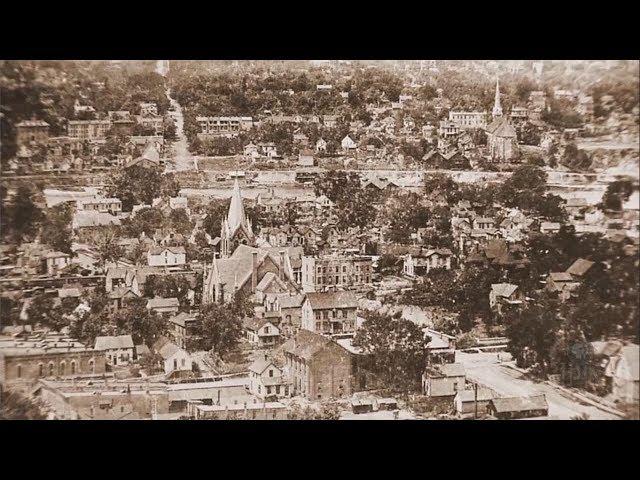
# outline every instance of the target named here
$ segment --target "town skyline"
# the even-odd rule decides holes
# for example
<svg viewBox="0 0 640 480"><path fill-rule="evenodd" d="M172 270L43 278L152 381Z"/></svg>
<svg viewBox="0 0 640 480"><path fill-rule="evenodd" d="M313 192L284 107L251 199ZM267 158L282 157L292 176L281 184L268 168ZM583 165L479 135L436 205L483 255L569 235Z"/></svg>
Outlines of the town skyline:
<svg viewBox="0 0 640 480"><path fill-rule="evenodd" d="M0 418L75 420L295 420L626 419L639 418L638 251L640 240L638 61L619 60L32 60L0 61L2 248L0 287Z"/></svg>

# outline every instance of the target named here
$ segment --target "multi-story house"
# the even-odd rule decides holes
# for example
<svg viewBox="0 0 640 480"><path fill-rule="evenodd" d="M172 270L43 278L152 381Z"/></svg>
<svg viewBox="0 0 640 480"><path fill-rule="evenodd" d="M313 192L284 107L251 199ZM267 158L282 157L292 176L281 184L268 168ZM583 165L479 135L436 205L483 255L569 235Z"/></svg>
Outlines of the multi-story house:
<svg viewBox="0 0 640 480"><path fill-rule="evenodd" d="M15 125L16 133L16 143L19 148L23 146L30 146L38 144L43 144L47 142L49 138L49 125L46 121L31 119L33 120L27 120L20 122Z"/></svg>
<svg viewBox="0 0 640 480"><path fill-rule="evenodd" d="M134 345L131 335L121 335L117 336L99 336L95 338L94 350L104 352L107 362L114 366L121 365L125 365L134 360Z"/></svg>
<svg viewBox="0 0 640 480"><path fill-rule="evenodd" d="M176 266L185 265L186 261L186 252L185 248L181 246L173 247L156 246L149 249L147 256L147 261L149 266Z"/></svg>
<svg viewBox="0 0 640 480"><path fill-rule="evenodd" d="M187 349L187 341L196 334L199 321L195 315L184 312L182 312L174 316L173 316L168 319L170 331L176 344L183 349Z"/></svg>
<svg viewBox="0 0 640 480"><path fill-rule="evenodd" d="M487 114L483 111L449 111L449 121L454 123L461 129L481 129L486 127L487 123Z"/></svg>
<svg viewBox="0 0 640 480"><path fill-rule="evenodd" d="M119 214L122 210L122 203L120 199L116 198L107 198L93 197L95 198L81 199L77 201L77 211L90 211L107 212L113 214Z"/></svg>
<svg viewBox="0 0 640 480"><path fill-rule="evenodd" d="M415 255L407 254L404 259L403 272L406 276L413 277L427 274L433 269L440 269L451 270L451 261L453 254L449 249L443 248L439 249L429 249L420 253L419 255Z"/></svg>
<svg viewBox="0 0 640 480"><path fill-rule="evenodd" d="M328 255L324 256L302 256L302 287L305 292L313 292L339 288L360 288L372 282L372 261L370 257L355 255Z"/></svg>
<svg viewBox="0 0 640 480"><path fill-rule="evenodd" d="M265 356L264 358L260 358L253 362L249 369L249 392L259 398L264 400L271 397L281 398L289 396L289 380L284 375L282 369L277 366Z"/></svg>
<svg viewBox="0 0 640 480"><path fill-rule="evenodd" d="M253 346L257 348L267 348L275 346L279 341L281 337L279 328L272 322L265 318L257 318L253 319L247 319L244 323L245 334L248 342Z"/></svg>
<svg viewBox="0 0 640 480"><path fill-rule="evenodd" d="M108 131L111 127L111 122L107 119L105 120L69 120L67 127L69 137L79 138L86 140L104 139L106 136Z"/></svg>
<svg viewBox="0 0 640 480"><path fill-rule="evenodd" d="M201 130L200 135L209 136L235 136L241 131L249 130L253 125L253 121L252 117L210 117L200 116L196 118L196 120L200 126Z"/></svg>
<svg viewBox="0 0 640 480"><path fill-rule="evenodd" d="M307 293L302 306L302 314L301 323L302 328L317 333L330 335L355 332L356 326L356 314L358 306L357 297L352 292L338 291L339 292Z"/></svg>

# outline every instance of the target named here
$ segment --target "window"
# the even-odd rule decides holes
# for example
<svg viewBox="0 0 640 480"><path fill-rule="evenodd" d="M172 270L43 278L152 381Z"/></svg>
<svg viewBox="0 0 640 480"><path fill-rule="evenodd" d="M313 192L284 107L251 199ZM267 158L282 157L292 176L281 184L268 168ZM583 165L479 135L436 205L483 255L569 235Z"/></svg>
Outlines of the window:
<svg viewBox="0 0 640 480"><path fill-rule="evenodd" d="M269 377L273 377L273 370L270 369L269 372Z"/></svg>
<svg viewBox="0 0 640 480"><path fill-rule="evenodd" d="M271 393L271 386L267 386L267 395L270 395Z"/></svg>
<svg viewBox="0 0 640 480"><path fill-rule="evenodd" d="M92 358L89 362L89 367L91 371L91 373L95 373L95 362Z"/></svg>
<svg viewBox="0 0 640 480"><path fill-rule="evenodd" d="M183 357L181 360L181 366L184 367L185 365L185 360Z"/></svg>
<svg viewBox="0 0 640 480"><path fill-rule="evenodd" d="M53 376L54 374L54 365L55 364L51 363L49 365L49 376Z"/></svg>
<svg viewBox="0 0 640 480"><path fill-rule="evenodd" d="M279 395L280 393L280 387L278 384L276 387L276 394Z"/></svg>
<svg viewBox="0 0 640 480"><path fill-rule="evenodd" d="M17 365L17 378L21 378L22 374L22 367L21 365Z"/></svg>
<svg viewBox="0 0 640 480"><path fill-rule="evenodd" d="M173 362L173 368L176 369L177 369L177 359L174 359Z"/></svg>
<svg viewBox="0 0 640 480"><path fill-rule="evenodd" d="M264 327L264 332L265 334L269 334L269 327L267 326Z"/></svg>
<svg viewBox="0 0 640 480"><path fill-rule="evenodd" d="M71 363L71 374L75 374L76 372L76 363L77 362L73 361Z"/></svg>
<svg viewBox="0 0 640 480"><path fill-rule="evenodd" d="M65 371L65 368L66 366L64 361L59 364L58 373L58 375L64 375Z"/></svg>
<svg viewBox="0 0 640 480"><path fill-rule="evenodd" d="M39 366L39 376L42 377L44 376L44 367L42 363L40 363Z"/></svg>

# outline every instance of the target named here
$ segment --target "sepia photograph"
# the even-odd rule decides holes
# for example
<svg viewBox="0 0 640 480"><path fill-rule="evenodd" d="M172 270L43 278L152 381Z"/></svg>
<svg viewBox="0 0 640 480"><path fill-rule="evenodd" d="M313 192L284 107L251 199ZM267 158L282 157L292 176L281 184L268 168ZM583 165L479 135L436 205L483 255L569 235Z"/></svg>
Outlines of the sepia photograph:
<svg viewBox="0 0 640 480"><path fill-rule="evenodd" d="M640 170L640 62L636 60L591 60L156 59L0 60L0 420L169 420L173 421L244 420L413 420L638 420L640 416Z"/></svg>

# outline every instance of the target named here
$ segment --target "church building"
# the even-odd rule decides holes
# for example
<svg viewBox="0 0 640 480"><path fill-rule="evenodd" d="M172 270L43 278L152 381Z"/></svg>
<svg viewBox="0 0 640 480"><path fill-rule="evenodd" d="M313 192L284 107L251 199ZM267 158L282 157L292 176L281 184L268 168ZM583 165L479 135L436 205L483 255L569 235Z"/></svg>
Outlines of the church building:
<svg viewBox="0 0 640 480"><path fill-rule="evenodd" d="M227 218L222 220L221 245L221 258L214 257L210 266L205 266L202 303L225 303L230 301L235 293L241 290L248 295L251 300L257 302L268 293L298 293L290 257L285 249L279 251L255 247L255 240L250 221L246 218L239 186L236 179Z"/></svg>
<svg viewBox="0 0 640 480"><path fill-rule="evenodd" d="M246 217L244 209L238 180L236 179L234 185L227 217L222 220L221 235L221 247L220 252L222 258L227 258L234 252L238 245L242 244L251 246L255 245L255 237L252 230L251 221Z"/></svg>
<svg viewBox="0 0 640 480"><path fill-rule="evenodd" d="M496 88L494 106L492 112L493 120L486 128L488 153L489 157L497 161L508 161L518 156L518 150L517 135L514 128L503 114L500 100L499 81L496 81Z"/></svg>

